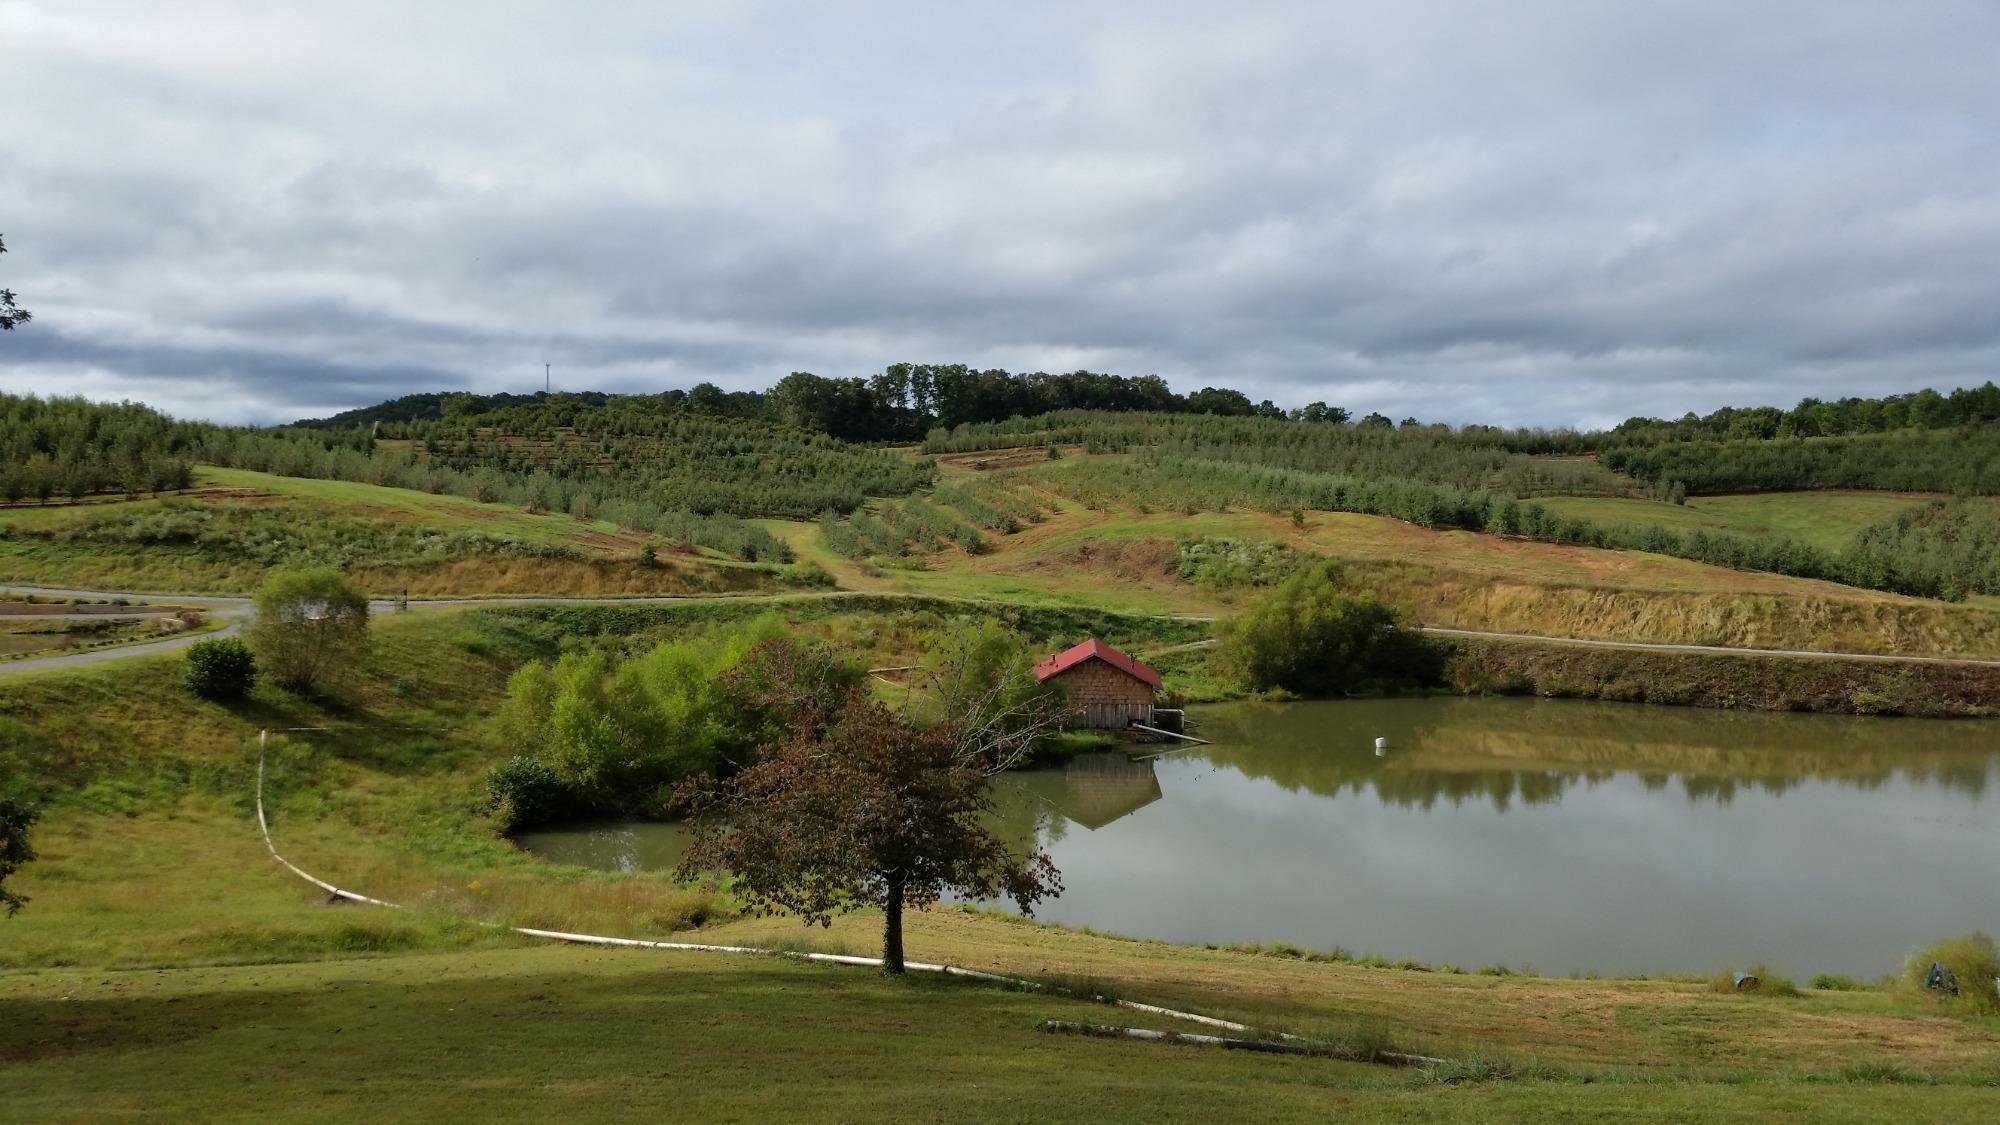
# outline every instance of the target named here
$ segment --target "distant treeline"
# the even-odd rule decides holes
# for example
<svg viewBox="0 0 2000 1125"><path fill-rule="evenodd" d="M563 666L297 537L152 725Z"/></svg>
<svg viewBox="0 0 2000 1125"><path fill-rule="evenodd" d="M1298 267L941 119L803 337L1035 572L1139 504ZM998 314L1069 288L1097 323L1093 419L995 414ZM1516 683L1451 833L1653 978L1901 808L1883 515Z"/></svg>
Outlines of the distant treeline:
<svg viewBox="0 0 2000 1125"><path fill-rule="evenodd" d="M1692 441L1761 440L1881 433L1909 428L1934 429L2000 422L2000 388L1990 381L1978 387L1960 388L1946 394L1930 389L1878 398L1843 398L1831 402L1809 397L1788 411L1777 407L1723 408L1702 417L1689 413L1677 421L1637 417L1626 420L1603 436L1604 446Z"/></svg>
<svg viewBox="0 0 2000 1125"><path fill-rule="evenodd" d="M383 436L408 436L404 423L449 421L478 426L508 424L550 429L586 424L594 412L614 413L621 401L642 402L647 414L677 413L768 420L858 442L935 440L937 431L1078 410L1243 417L1389 428L1446 429L1372 413L1356 420L1347 409L1318 402L1287 410L1230 388L1207 387L1182 396L1157 376L1121 376L1082 370L1061 374L975 369L963 364L898 364L876 375L837 378L796 371L765 391L726 391L709 382L644 396L578 392L485 395L448 392L414 394L297 425L321 429L384 425ZM1605 432L1500 428L1469 424L1454 432L1475 435L1483 444L1525 453L1586 453L1626 446L1695 441L1772 440L1971 426L2000 422L2000 388L1990 382L1945 393L1929 389L1877 398L1805 399L1790 409L1769 406L1731 407L1672 420L1636 416Z"/></svg>
<svg viewBox="0 0 2000 1125"><path fill-rule="evenodd" d="M42 399L0 393L0 503L47 502L57 497L72 501L94 493L117 492L133 495L186 488L191 483L194 454L209 427L176 422L147 407L134 404L98 404L79 398Z"/></svg>
<svg viewBox="0 0 2000 1125"><path fill-rule="evenodd" d="M381 437L408 437L426 432L410 423L449 423L461 427L523 427L530 431L596 426L603 417L622 414L655 417L679 413L764 420L822 433L850 442L915 442L932 430L1071 409L1224 415L1339 423L1349 419L1347 410L1317 402L1287 413L1268 400L1253 402L1239 390L1209 387L1181 396L1157 376L1120 376L1082 370L1061 374L978 370L962 364L899 364L873 376L833 378L795 371L766 391L724 391L710 382L650 395L608 395L596 392L518 395L453 393L416 394L297 425L316 429L381 425ZM1371 419L1385 426L1389 420L1376 414Z"/></svg>
<svg viewBox="0 0 2000 1125"><path fill-rule="evenodd" d="M1692 441L1610 448L1600 456L1605 467L1647 482L1680 482L1690 494L1841 488L2000 494L2000 426L1976 426L1772 440Z"/></svg>
<svg viewBox="0 0 2000 1125"><path fill-rule="evenodd" d="M1383 480L1414 480L1469 489L1497 489L1520 495L1622 495L1633 491L1630 482L1618 478L1587 457L1533 456L1583 453L1589 443L1575 432L1408 424L1302 425L1265 418L1066 411L932 433L922 447L928 453L962 453L1023 446L1081 445L1089 452L1156 451L1160 456L1243 463Z"/></svg>

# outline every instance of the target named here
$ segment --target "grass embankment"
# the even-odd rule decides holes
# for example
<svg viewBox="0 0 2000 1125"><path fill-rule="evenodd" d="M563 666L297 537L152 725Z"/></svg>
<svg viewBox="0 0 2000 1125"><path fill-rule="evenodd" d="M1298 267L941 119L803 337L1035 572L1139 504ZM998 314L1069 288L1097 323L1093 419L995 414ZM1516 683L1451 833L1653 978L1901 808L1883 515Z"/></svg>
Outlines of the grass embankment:
<svg viewBox="0 0 2000 1125"><path fill-rule="evenodd" d="M198 470L196 489L181 497L0 508L0 582L157 593L247 593L273 564L327 563L342 566L356 583L378 595L453 596L508 595L586 596L732 593L810 584L813 579L791 567L740 563L697 548L663 548L650 566L637 561L651 537L612 524L403 489L207 467ZM191 502L227 519L218 527L182 527L169 534L145 523Z"/></svg>
<svg viewBox="0 0 2000 1125"><path fill-rule="evenodd" d="M1730 709L1937 717L1989 716L2000 712L2000 667L1937 663L1911 664L1874 661L1669 652L1456 637L1446 674L1452 689L1467 694L1530 694L1551 697L1643 702Z"/></svg>

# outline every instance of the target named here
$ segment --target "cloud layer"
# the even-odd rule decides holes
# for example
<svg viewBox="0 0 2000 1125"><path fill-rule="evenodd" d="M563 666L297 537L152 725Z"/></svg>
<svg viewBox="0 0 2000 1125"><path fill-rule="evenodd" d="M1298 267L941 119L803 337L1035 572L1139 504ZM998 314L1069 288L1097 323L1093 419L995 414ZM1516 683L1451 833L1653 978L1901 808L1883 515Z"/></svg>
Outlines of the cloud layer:
<svg viewBox="0 0 2000 1125"><path fill-rule="evenodd" d="M1602 423L1628 416L2000 378L2000 9L1986 0L1591 3L1563 0L1382 4L823 5L719 2L584 7L536 3L175 4L0 0L0 45L17 103L0 142L0 283L17 290L37 320L0 340L0 389L145 399L184 414L236 421L284 420L423 389L532 390L548 362L567 388L650 390L699 382L763 387L790 370L862 375L899 360L1162 374L1179 389L1226 383L1291 406L1311 399L1453 422Z"/></svg>

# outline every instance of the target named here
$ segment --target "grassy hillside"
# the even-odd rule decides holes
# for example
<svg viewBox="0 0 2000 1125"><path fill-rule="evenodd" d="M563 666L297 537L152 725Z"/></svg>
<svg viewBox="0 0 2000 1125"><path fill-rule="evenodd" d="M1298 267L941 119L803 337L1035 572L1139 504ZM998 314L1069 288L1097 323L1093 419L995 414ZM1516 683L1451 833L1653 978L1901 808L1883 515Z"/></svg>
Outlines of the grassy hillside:
<svg viewBox="0 0 2000 1125"><path fill-rule="evenodd" d="M191 497L0 508L0 581L154 592L246 593L278 561L333 561L375 593L577 595L746 593L812 586L830 576L841 588L1201 616L1224 615L1260 595L1258 589L1191 582L1179 574L1178 545L1191 538L1230 538L1341 558L1350 564L1349 578L1433 625L1560 636L1902 654L2000 657L2000 612L1979 600L1955 605L1654 555L1419 526L1385 516L1303 511L1300 520L1236 506L1185 513L1105 498L1081 502L1043 487L1043 462L1000 474L951 466L935 495L873 503L858 517L832 526L870 530L870 537L832 544L825 522L748 520L749 530L785 545L802 566L746 564L697 547L662 543L650 567L639 556L657 537L613 524L405 489L205 468ZM1822 536L1921 500L1876 494L1812 493L1697 499L1685 507L1637 500L1554 500L1550 504L1601 506L1603 515L1632 514L1727 526L1744 536L1822 527Z"/></svg>
<svg viewBox="0 0 2000 1125"><path fill-rule="evenodd" d="M28 505L0 508L0 582L143 592L248 593L271 565L324 563L340 566L376 594L452 595L511 594L585 595L737 592L809 584L814 580L782 566L745 564L691 544L672 542L604 520L585 519L399 488L206 467L196 472L196 487L184 495L128 500L100 498L79 504ZM657 543L655 564L640 565L640 552Z"/></svg>
<svg viewBox="0 0 2000 1125"><path fill-rule="evenodd" d="M23 677L0 696L0 752L47 788L56 804L35 838L44 857L16 877L33 902L0 930L0 1069L13 1093L0 1117L92 1119L142 1110L182 1116L423 1119L447 1115L536 1120L582 1097L609 1116L773 1117L811 1107L880 1119L1208 1119L1323 1120L1329 1103L1364 1119L1554 1118L1968 1120L1994 1094L2000 1023L1949 1017L1899 990L1814 991L1796 999L1712 994L1700 982L1556 980L1417 971L1305 958L1299 951L1212 950L1126 940L950 909L911 918L910 955L1027 976L1092 981L1091 989L1308 1034L1350 1049L1390 1046L1459 1060L1436 1073L1041 1034L1045 1017L1167 1027L1159 1018L1050 995L744 957L540 946L478 925L487 920L707 941L870 952L880 921L862 914L811 932L784 918L735 918L726 894L678 888L660 878L558 868L516 852L486 826L479 775L510 749L490 722L511 667L577 636L637 646L749 604L445 612L385 617L367 666L332 698L314 703L267 691L235 709L196 701L176 688L174 658L143 658L78 673ZM329 726L274 741L268 779L274 836L287 856L327 878L411 905L403 911L337 905L268 860L250 814L258 727ZM799 628L897 650L902 628L866 598L787 602ZM1135 647L1185 626L1112 620L1091 624ZM1030 615L1032 627L1056 632L1076 624Z"/></svg>
<svg viewBox="0 0 2000 1125"><path fill-rule="evenodd" d="M1255 588L1213 588L1181 579L1176 545L1190 538L1217 537L1279 543L1305 554L1331 556L1350 562L1346 578L1432 625L1556 636L1872 653L2000 657L2000 616L1985 604L1952 604L1815 581L1725 568L1641 552L1565 546L1466 531L1427 529L1386 517L1320 512L1301 513L1301 519L1242 510L1165 513L1105 500L1093 507L1040 493L1047 515L1011 534L985 533L980 554L949 547L904 558L847 559L829 548L814 525L767 523L803 557L823 566L846 588L1015 599L1187 614L1225 614L1261 595ZM1668 504L1630 503L1679 511Z"/></svg>
<svg viewBox="0 0 2000 1125"><path fill-rule="evenodd" d="M1690 497L1685 506L1631 498L1581 497L1550 497L1543 502L1558 513L1599 521L1662 525L1682 530L1706 529L1712 531L1791 538L1835 552L1849 545L1860 531L1936 498L1928 494L1826 490L1820 491Z"/></svg>

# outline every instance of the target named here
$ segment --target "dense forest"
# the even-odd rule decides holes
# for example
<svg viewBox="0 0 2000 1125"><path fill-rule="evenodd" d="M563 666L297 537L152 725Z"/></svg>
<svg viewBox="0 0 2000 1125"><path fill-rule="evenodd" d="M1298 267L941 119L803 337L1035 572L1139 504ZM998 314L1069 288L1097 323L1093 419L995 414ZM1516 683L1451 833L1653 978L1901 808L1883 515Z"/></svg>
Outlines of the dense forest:
<svg viewBox="0 0 2000 1125"><path fill-rule="evenodd" d="M2000 387L1989 381L1980 386L1955 389L1946 395L1932 389L1877 398L1848 397L1830 402L1808 397L1788 411L1774 407L1726 407L1701 417L1691 413L1673 421L1635 416L1602 436L1603 446L1696 441L1764 440L1882 433L1909 428L1936 429L2000 422Z"/></svg>

